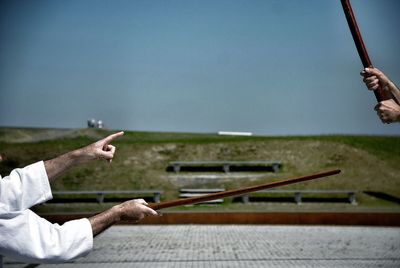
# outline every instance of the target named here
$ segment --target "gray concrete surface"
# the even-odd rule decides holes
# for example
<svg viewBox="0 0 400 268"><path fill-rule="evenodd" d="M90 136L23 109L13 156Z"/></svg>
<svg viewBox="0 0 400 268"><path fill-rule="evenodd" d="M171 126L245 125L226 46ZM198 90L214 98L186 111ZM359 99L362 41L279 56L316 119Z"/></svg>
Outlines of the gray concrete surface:
<svg viewBox="0 0 400 268"><path fill-rule="evenodd" d="M46 268L55 267L59 268L82 267L88 268L101 267L203 267L209 268L214 267L400 267L400 228L364 227L301 226L236 225L141 225L136 226L114 226L96 238L93 251L87 257L78 259L72 263L32 265L17 263L5 258L5 267L35 267Z"/></svg>

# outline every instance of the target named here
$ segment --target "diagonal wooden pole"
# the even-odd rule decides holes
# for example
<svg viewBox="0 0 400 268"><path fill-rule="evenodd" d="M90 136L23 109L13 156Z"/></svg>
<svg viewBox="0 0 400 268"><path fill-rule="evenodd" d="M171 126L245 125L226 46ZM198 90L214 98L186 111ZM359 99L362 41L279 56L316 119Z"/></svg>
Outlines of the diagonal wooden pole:
<svg viewBox="0 0 400 268"><path fill-rule="evenodd" d="M368 54L367 50L365 45L354 14L349 0L341 0L341 2L346 19L356 47L360 58L364 67L365 68L369 67L370 68L374 68ZM381 87L377 88L379 89L373 91L378 102L385 100L385 96Z"/></svg>
<svg viewBox="0 0 400 268"><path fill-rule="evenodd" d="M323 177L339 174L341 171L338 169L332 170L304 176L284 180L270 183L247 187L230 190L225 191L201 196L183 199L179 199L160 203L154 203L149 205L149 207L155 210L158 210L173 207L204 202L227 197L238 196L257 191L296 183L307 181Z"/></svg>

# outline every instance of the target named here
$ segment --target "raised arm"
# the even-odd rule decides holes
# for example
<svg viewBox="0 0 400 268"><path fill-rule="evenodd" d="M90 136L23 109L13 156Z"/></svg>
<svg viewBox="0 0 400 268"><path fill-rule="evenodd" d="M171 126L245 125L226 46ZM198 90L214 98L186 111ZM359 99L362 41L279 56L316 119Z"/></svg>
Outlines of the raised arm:
<svg viewBox="0 0 400 268"><path fill-rule="evenodd" d="M74 166L94 160L99 159L103 159L109 162L113 159L116 148L112 145L110 143L117 138L123 135L125 132L118 132L87 146L67 153L50 160L44 162L46 171L50 182Z"/></svg>
<svg viewBox="0 0 400 268"><path fill-rule="evenodd" d="M6 211L21 211L29 208L35 205L46 201L52 198L51 189L44 165L43 161L41 161L22 168L15 169L7 176L0 180L0 213Z"/></svg>

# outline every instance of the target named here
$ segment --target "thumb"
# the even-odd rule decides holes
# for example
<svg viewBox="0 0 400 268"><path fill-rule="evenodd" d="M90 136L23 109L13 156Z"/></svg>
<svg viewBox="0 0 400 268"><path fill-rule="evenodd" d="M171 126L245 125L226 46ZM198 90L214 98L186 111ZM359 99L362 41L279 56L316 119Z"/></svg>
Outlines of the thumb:
<svg viewBox="0 0 400 268"><path fill-rule="evenodd" d="M145 215L150 216L157 216L158 214L158 213L149 207L145 205L141 205L142 209L142 211Z"/></svg>
<svg viewBox="0 0 400 268"><path fill-rule="evenodd" d="M98 153L98 157L102 159L108 160L112 160L113 156L113 152L109 151L105 151L101 150Z"/></svg>

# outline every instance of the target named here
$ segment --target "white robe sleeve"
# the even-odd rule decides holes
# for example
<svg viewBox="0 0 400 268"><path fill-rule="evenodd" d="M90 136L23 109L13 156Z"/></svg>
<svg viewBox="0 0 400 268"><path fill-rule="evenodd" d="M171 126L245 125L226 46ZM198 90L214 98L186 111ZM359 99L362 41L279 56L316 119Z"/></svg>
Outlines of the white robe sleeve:
<svg viewBox="0 0 400 268"><path fill-rule="evenodd" d="M43 161L41 161L21 169L15 169L7 176L2 179L0 178L0 202L3 211L21 211L29 208L35 205L46 201L52 198L51 190L48 178Z"/></svg>
<svg viewBox="0 0 400 268"><path fill-rule="evenodd" d="M75 220L64 223L63 225L53 224L35 214L30 210L16 211L0 214L0 254L14 259L26 262L43 263L53 263L62 262L87 255L91 250L93 246L93 238L91 225L88 219Z"/></svg>

